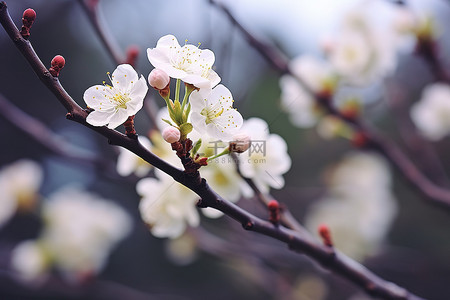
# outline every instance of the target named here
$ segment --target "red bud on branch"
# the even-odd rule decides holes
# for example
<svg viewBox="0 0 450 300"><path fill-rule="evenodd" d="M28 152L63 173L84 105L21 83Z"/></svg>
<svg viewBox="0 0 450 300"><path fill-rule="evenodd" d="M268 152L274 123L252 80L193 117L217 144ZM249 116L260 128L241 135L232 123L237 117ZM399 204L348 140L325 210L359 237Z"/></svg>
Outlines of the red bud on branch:
<svg viewBox="0 0 450 300"><path fill-rule="evenodd" d="M329 247L333 247L333 243L332 243L330 230L328 226L324 224L323 224L318 227L319 236L320 235L321 237L324 245L325 245Z"/></svg>
<svg viewBox="0 0 450 300"><path fill-rule="evenodd" d="M35 21L36 17L36 13L33 9L29 8L24 11L22 20L23 24L23 25L20 32L23 38L28 39L30 35L30 30L34 21Z"/></svg>
<svg viewBox="0 0 450 300"><path fill-rule="evenodd" d="M65 64L65 60L63 56L59 55L58 55L54 57L51 62L51 66L49 70L52 76L57 77L59 76L59 73L64 66Z"/></svg>
<svg viewBox="0 0 450 300"><path fill-rule="evenodd" d="M278 201L276 200L271 200L267 205L270 215L269 220L272 224L277 225L279 224L280 220L280 206Z"/></svg>

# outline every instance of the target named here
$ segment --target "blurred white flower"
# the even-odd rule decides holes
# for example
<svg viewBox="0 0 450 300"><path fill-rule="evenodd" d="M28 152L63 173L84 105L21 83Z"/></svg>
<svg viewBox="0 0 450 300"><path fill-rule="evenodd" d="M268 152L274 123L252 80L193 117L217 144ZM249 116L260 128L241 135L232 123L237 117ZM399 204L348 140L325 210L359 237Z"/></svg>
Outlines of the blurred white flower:
<svg viewBox="0 0 450 300"><path fill-rule="evenodd" d="M0 169L0 189L1 193L0 198L0 227L4 224L19 210L27 211L32 209L35 205L38 197L38 191L41 185L43 178L43 172L40 165L30 160L22 159Z"/></svg>
<svg viewBox="0 0 450 300"><path fill-rule="evenodd" d="M101 199L97 196L74 187L68 187L55 192L43 206L43 217L45 221L45 227L38 240L45 248L56 268L60 270L70 279L78 280L82 275L98 273L103 267L110 252L117 243L126 237L131 229L131 218L122 208L108 200Z"/></svg>
<svg viewBox="0 0 450 300"><path fill-rule="evenodd" d="M312 92L317 93L328 89L334 86L335 79L335 75L331 65L327 62L319 59L313 56L307 55L301 55L290 61L289 66L290 71L303 82L305 83L308 88L312 90Z"/></svg>
<svg viewBox="0 0 450 300"><path fill-rule="evenodd" d="M206 91L194 91L190 96L190 103L192 106L191 119L195 130L202 134L207 134L211 137L221 140L229 140L234 134L238 133L243 123L243 119L241 115L237 110L233 108L233 99L230 91L224 85L217 85L214 89Z"/></svg>
<svg viewBox="0 0 450 300"><path fill-rule="evenodd" d="M156 48L147 49L148 59L153 66L166 72L170 77L180 79L199 88L211 88L215 86L220 82L220 78L212 68L215 60L214 53L208 49L201 50L198 46L187 44L181 47L174 35L167 35L160 38L157 43Z"/></svg>
<svg viewBox="0 0 450 300"><path fill-rule="evenodd" d="M283 110L288 113L290 121L297 127L306 128L314 126L316 124L318 116L317 117L318 110L314 99L297 81L293 76L288 75L284 75L280 78L279 83L281 90L281 105Z"/></svg>
<svg viewBox="0 0 450 300"><path fill-rule="evenodd" d="M197 249L197 243L194 236L188 233L186 233L175 239L168 239L165 245L166 253L172 262L178 265L184 266L189 264L193 262L197 257L198 252Z"/></svg>
<svg viewBox="0 0 450 300"><path fill-rule="evenodd" d="M197 211L195 205L199 197L187 188L176 182L170 177L161 173L157 173L161 179L149 178L144 178L137 183L136 189L138 193L142 198L140 201L139 208L143 221L148 225L152 234L157 237L178 238L185 230L187 225L195 227L199 225L199 216Z"/></svg>
<svg viewBox="0 0 450 300"><path fill-rule="evenodd" d="M415 124L424 136L433 141L438 141L447 135L450 131L450 86L443 83L435 83L425 88L421 100L414 104L411 109L411 118Z"/></svg>
<svg viewBox="0 0 450 300"><path fill-rule="evenodd" d="M123 64L118 66L111 76L111 80L112 86L108 85L95 85L86 90L83 97L89 108L94 109L86 118L86 122L94 126L102 126L107 125L109 129L114 129L125 122L129 116L135 115L142 107L144 98L148 90L147 84L145 78L141 75L140 79L133 67L127 64Z"/></svg>
<svg viewBox="0 0 450 300"><path fill-rule="evenodd" d="M144 160L127 149L122 147L118 147L120 152L117 160L117 164L116 169L120 176L130 176L133 172L136 176L141 177L145 176L152 168L152 166ZM138 139L141 144L146 148L150 150L153 147L149 139L143 136L139 136Z"/></svg>
<svg viewBox="0 0 450 300"><path fill-rule="evenodd" d="M327 48L327 53L331 63L337 72L350 84L365 85L372 83L393 72L396 67L397 61L397 50L395 40L396 36L391 27L385 30L373 22L370 17L371 12L370 5L361 5L351 11L345 16L342 24L337 33L334 35L334 39Z"/></svg>
<svg viewBox="0 0 450 300"><path fill-rule="evenodd" d="M287 144L278 134L270 134L268 126L264 120L257 118L252 118L245 121L243 126L242 131L247 133L251 138L251 148L246 152L239 156L239 167L244 177L251 178L263 193L267 193L270 187L278 189L284 187L284 179L282 175L290 169L291 165L291 160L287 152Z"/></svg>
<svg viewBox="0 0 450 300"><path fill-rule="evenodd" d="M319 112L315 100L305 88L299 84L298 78L314 93L319 93L323 91L327 91L334 88L336 81L334 73L330 65L323 61L312 56L302 55L290 61L289 67L292 73L296 78L290 75L285 75L281 77L279 82L281 90L281 102L283 110L288 113L291 121L295 126L302 127L312 127L317 121Z"/></svg>
<svg viewBox="0 0 450 300"><path fill-rule="evenodd" d="M22 242L15 247L12 253L11 261L11 265L12 269L16 271L25 281L39 281L40 279L44 279L50 265L49 258L45 250L39 242L30 240Z"/></svg>
<svg viewBox="0 0 450 300"><path fill-rule="evenodd" d="M337 249L357 260L362 260L367 256L373 254L384 239L396 214L397 206L391 190L391 176L386 162L380 157L374 154L357 153L349 155L330 172L328 182L329 186L328 195L313 205L307 214L305 224L312 232L316 232L319 225L323 223L327 224L330 229L333 241Z"/></svg>

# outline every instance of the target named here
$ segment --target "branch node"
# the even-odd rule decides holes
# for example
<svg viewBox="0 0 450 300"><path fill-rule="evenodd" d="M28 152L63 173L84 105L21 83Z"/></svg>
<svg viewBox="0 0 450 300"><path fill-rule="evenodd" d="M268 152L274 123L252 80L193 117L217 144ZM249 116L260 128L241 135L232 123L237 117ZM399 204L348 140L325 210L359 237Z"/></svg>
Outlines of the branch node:
<svg viewBox="0 0 450 300"><path fill-rule="evenodd" d="M73 114L69 112L70 113L67 113L65 117L66 117L66 119L70 120L74 120L74 118Z"/></svg>
<svg viewBox="0 0 450 300"><path fill-rule="evenodd" d="M203 199L199 199L196 205L197 207L202 208L207 208L208 206L205 200L204 202Z"/></svg>
<svg viewBox="0 0 450 300"><path fill-rule="evenodd" d="M251 219L250 221L248 221L242 224L242 225L245 230L251 230L254 226L255 225L253 221L252 223Z"/></svg>
<svg viewBox="0 0 450 300"><path fill-rule="evenodd" d="M133 139L137 139L137 136L136 131L134 125L134 121L135 115L131 115L133 116L129 116L128 118L123 124L125 128L126 132L125 132L128 137Z"/></svg>

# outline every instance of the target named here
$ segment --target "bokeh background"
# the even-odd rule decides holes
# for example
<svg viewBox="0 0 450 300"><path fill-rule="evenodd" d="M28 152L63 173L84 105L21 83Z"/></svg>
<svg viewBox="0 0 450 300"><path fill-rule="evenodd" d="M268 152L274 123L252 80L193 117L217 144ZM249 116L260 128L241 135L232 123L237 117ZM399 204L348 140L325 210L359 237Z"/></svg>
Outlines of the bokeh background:
<svg viewBox="0 0 450 300"><path fill-rule="evenodd" d="M113 250L104 270L95 278L83 284L71 284L55 275L44 285L29 285L15 279L10 270L10 254L15 245L23 240L37 237L42 223L38 214L18 215L0 229L0 294L3 299L347 299L363 299L358 288L321 268L306 257L290 253L283 245L241 230L240 226L226 217L216 220L202 219L202 226L231 244L222 244L206 233L203 249L218 247L217 256L198 247L195 259L189 264L181 265L167 256L169 241L153 237L141 220L137 209L139 198L135 191L135 178L122 178L113 172L118 151L94 132L65 119L65 110L40 81L3 31L0 31L0 93L24 111L42 122L67 141L89 152L99 154L111 162L111 170L101 170L56 156L0 116L0 167L22 158L29 158L41 164L45 173L40 193L45 197L66 184L76 183L119 204L133 217L133 228L130 235ZM310 205L325 193L325 170L354 149L346 139L323 140L314 129L300 129L293 126L280 108L279 76L247 42L221 11L204 0L168 1L134 0L130 1L102 0L99 5L106 24L122 49L135 44L141 51L136 67L145 76L152 70L144 50L155 45L160 36L171 33L178 38L213 50L216 55L215 67L225 85L232 91L238 107L244 118L259 117L269 122L271 132L279 134L286 140L293 163L290 171L285 175L286 185L283 190L272 190L274 197L286 204L299 220L303 221ZM450 292L450 219L448 213L430 204L393 169L393 189L399 209L386 240L377 254L366 258L364 264L382 277L391 280L428 299L447 299ZM107 54L78 2L73 0L6 1L13 20L19 25L23 10L31 6L38 14L30 39L36 51L47 66L56 54L62 54L67 61L59 79L71 96L83 107L82 95L88 87L107 79L106 72L111 72L117 67ZM232 0L224 2L248 30L261 39L279 47L290 59L302 53L320 53L320 39L336 27L343 13L359 1L307 1ZM412 53L400 54L397 71L389 78L399 83L411 104L420 98L422 88L434 79L425 62ZM365 92L368 104L364 112L365 120L400 145L409 156L415 154L404 146L397 127L396 117L383 97L383 90ZM434 15L438 24L440 52L443 64L448 66L450 49L450 17L450 3L445 0L416 0L409 3L418 11L428 11ZM441 159L444 169L450 170L448 138L432 144ZM138 133L147 133L152 123L142 112L136 122ZM240 201L240 205L262 216L266 213L252 199ZM373 14L382 26L386 16L383 6L387 1L378 0L384 3Z"/></svg>

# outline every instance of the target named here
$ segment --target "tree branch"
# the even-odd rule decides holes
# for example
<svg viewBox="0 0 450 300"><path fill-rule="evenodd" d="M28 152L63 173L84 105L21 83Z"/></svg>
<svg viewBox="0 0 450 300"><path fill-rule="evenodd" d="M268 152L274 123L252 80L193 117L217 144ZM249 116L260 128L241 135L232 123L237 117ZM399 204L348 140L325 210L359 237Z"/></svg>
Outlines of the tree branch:
<svg viewBox="0 0 450 300"><path fill-rule="evenodd" d="M287 61L280 52L272 49L268 50L267 46L261 42L244 28L231 13L228 8L214 0L209 0L210 3L216 6L223 11L242 33L249 44L253 47L277 70L282 74L288 74L296 78L300 85L324 108L327 113L335 116L354 128L359 132L366 136L368 144L367 146L377 151L388 159L393 166L397 168L407 181L423 195L426 196L430 203L436 204L450 211L450 190L437 185L428 179L402 151L390 141L380 136L365 126L360 120L347 117L334 107L328 96L317 95L299 78L289 70Z"/></svg>
<svg viewBox="0 0 450 300"><path fill-rule="evenodd" d="M75 121L97 132L107 138L111 144L122 146L131 151L162 171L173 177L173 179L189 188L201 197L198 207L212 207L221 211L243 225L244 229L260 233L278 240L284 243L293 251L303 253L317 261L323 266L339 274L364 289L368 294L388 299L403 299L416 300L421 298L394 284L386 281L377 276L359 264L329 247L316 244L306 240L295 231L279 226L275 226L270 222L260 219L230 202L223 199L210 188L203 178L199 184L181 170L176 168L162 160L142 146L135 138L131 138L117 131L102 127L96 127L89 125L86 121L87 112L78 105L63 88L58 79L52 76L39 59L29 42L21 37L8 13L6 4L3 0L0 4L0 22L16 46L20 50L42 82L52 91L59 101L68 111L68 119Z"/></svg>

